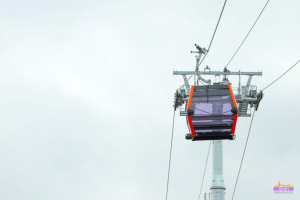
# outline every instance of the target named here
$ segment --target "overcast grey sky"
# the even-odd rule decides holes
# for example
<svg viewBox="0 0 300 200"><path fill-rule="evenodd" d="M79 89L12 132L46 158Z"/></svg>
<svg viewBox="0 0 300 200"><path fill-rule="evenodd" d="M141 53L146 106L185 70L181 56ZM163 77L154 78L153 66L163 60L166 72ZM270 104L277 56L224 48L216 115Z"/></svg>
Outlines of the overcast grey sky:
<svg viewBox="0 0 300 200"><path fill-rule="evenodd" d="M208 47L224 1L195 0L175 1L99 0L56 1L36 0L29 1L13 0L1 0L0 5L0 108L0 199L11 200L64 200L99 199L103 200L164 199L165 195L173 110L173 93L183 82L182 78L172 75L173 70L194 70L195 56L189 53L196 43L203 47ZM295 200L300 199L299 115L299 84L300 66L298 66L265 91L265 95L256 114L236 192L235 199L250 200L254 199ZM261 90L300 59L299 0L271 0L269 4L247 40L228 68L232 71L263 71L263 77L253 77L253 83ZM209 142L193 142L184 140L184 136L188 131L184 117L176 113L169 195L169 200L197 199L200 187ZM228 0L210 52L200 68L208 65L214 70L222 70L229 60L251 27L266 1L249 1ZM227 200L231 198L251 118L238 118L235 141L224 141L224 173ZM295 185L294 195L274 195L272 189L278 182ZM210 192L212 164L210 157L202 192ZM237 87L237 80L230 77L233 87Z"/></svg>

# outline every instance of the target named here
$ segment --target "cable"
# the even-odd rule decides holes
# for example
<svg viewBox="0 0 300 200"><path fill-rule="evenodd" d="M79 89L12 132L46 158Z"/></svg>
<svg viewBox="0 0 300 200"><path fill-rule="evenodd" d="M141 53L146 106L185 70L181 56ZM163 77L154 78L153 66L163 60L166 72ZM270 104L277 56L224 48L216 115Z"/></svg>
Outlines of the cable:
<svg viewBox="0 0 300 200"><path fill-rule="evenodd" d="M204 179L206 171L207 164L210 150L211 144L211 140L210 143L208 150L206 161L204 172L201 185L199 196L198 200L200 200L201 193Z"/></svg>
<svg viewBox="0 0 300 200"><path fill-rule="evenodd" d="M266 87L263 89L262 90L262 91L269 87L270 86L278 80L288 72L300 62L300 61L299 59L296 63L283 74L270 84Z"/></svg>
<svg viewBox="0 0 300 200"><path fill-rule="evenodd" d="M242 158L242 159L239 170L236 182L234 189L233 196L232 195L232 200L233 200L237 184L241 168L243 160L245 153L245 152L247 145L250 132L252 125L253 120L255 112L255 109L254 111L251 122L247 138L245 147L244 152ZM264 90L270 86L278 80L288 72L300 62L300 60L298 60L295 64L284 73L270 84L266 87L262 90Z"/></svg>
<svg viewBox="0 0 300 200"><path fill-rule="evenodd" d="M208 85L208 83L206 83L200 80L199 82L203 85L206 86L204 85Z"/></svg>
<svg viewBox="0 0 300 200"><path fill-rule="evenodd" d="M230 60L225 67L227 67L235 56L245 41L255 25L258 20L265 9L270 0L268 0L264 7L263 8L259 15L254 23L246 36L236 51Z"/></svg>
<svg viewBox="0 0 300 200"><path fill-rule="evenodd" d="M195 108L195 110L199 110L200 111L208 114L212 114L213 113L209 112L199 109ZM200 116L201 116L201 115L200 114Z"/></svg>
<svg viewBox="0 0 300 200"><path fill-rule="evenodd" d="M208 48L207 53L206 53L201 61L198 66L199 67L207 55L209 51L214 38L216 32L220 21L224 10L225 6L227 2L227 0L225 0L223 7L218 20L217 24L215 29L211 40ZM188 79L182 86L184 86L184 84L190 80L190 78L195 74L192 74Z"/></svg>
<svg viewBox="0 0 300 200"><path fill-rule="evenodd" d="M255 108L254 111L251 121L250 127L249 129L247 138L243 154L239 170L235 185L233 193L232 200L233 200L237 184L239 177L239 176L241 169L245 153L249 137L252 125L253 120L255 113Z"/></svg>
<svg viewBox="0 0 300 200"><path fill-rule="evenodd" d="M207 52L201 61L199 65L199 67L207 55L209 51L214 38L216 32L220 21L224 10L225 6L227 2L227 0L225 0L223 7L221 12L216 26L211 40L209 46L207 50Z"/></svg>
<svg viewBox="0 0 300 200"><path fill-rule="evenodd" d="M175 110L174 108L173 121L172 129L171 144L170 150L169 163L168 175L167 182L166 196L166 200L167 200L168 196L169 179L170 171L171 162L172 148L173 138L174 124L175 114Z"/></svg>

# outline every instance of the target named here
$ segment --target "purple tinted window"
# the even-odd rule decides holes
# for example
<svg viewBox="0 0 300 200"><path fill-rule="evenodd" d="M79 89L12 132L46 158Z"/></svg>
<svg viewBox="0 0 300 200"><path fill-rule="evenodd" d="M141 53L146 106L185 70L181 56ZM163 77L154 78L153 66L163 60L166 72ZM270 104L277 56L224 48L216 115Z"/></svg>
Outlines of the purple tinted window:
<svg viewBox="0 0 300 200"><path fill-rule="evenodd" d="M231 132L233 124L234 115L231 111L233 104L229 90L223 90L203 91L194 91L191 103L190 109L194 110L194 114L191 117L193 126L196 133L229 132Z"/></svg>

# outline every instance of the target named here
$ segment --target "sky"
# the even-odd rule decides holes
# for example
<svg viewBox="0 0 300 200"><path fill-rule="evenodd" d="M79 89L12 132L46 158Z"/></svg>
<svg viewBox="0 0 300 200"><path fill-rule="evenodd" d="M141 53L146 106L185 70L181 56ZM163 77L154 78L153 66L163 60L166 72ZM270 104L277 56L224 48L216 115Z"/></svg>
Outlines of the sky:
<svg viewBox="0 0 300 200"><path fill-rule="evenodd" d="M173 94L183 82L182 76L173 76L173 70L195 70L195 56L189 52L195 50L194 43L207 48L219 17L224 1L193 0L179 1L158 0L148 1L127 0L95 1L90 0L40 1L2 0L0 4L0 111L0 199L11 200L66 200L165 199L173 112ZM255 199L293 200L300 199L300 156L298 117L300 96L298 92L300 68L299 64L278 81L264 91L265 95L255 115L234 199L250 200ZM262 71L263 75L252 79L252 83L261 90L292 66L300 57L299 0L271 0L264 12L241 49L227 68L232 71ZM184 137L188 130L185 119L176 112L169 190L169 200L198 199L209 143L208 141L187 142ZM249 1L228 0L209 53L200 67L200 71L207 65L213 70L223 70L258 16L266 1ZM231 199L246 140L251 118L238 118L235 141L224 141L224 177L226 189L226 199ZM274 195L273 188L279 181L284 184L292 184L296 188L293 195ZM212 173L212 158L210 153L202 193L210 192ZM233 87L237 87L237 77L230 76ZM242 84L246 83L248 77L242 77Z"/></svg>

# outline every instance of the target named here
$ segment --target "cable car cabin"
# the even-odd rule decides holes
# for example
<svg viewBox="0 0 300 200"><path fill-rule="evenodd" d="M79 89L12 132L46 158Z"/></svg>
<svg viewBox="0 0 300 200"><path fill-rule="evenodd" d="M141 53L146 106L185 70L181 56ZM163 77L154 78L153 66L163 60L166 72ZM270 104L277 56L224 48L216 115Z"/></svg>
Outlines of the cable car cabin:
<svg viewBox="0 0 300 200"><path fill-rule="evenodd" d="M231 140L235 140L235 130L237 118L237 106L235 98L230 84L226 85L218 85L196 86L191 86L191 89L187 109L187 116L188 126L190 130L191 134L186 134L186 139L190 139L194 141L199 140L224 140L226 139Z"/></svg>

